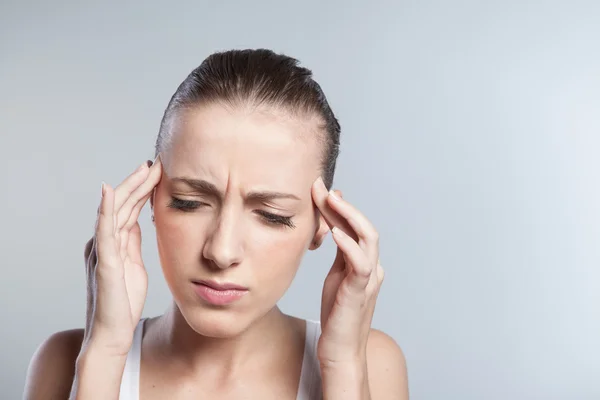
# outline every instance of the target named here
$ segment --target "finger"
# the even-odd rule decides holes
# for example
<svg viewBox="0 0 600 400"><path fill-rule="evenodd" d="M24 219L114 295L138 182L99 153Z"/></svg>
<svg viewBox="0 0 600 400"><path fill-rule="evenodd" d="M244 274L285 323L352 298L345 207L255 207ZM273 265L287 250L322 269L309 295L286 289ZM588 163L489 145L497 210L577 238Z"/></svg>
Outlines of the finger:
<svg viewBox="0 0 600 400"><path fill-rule="evenodd" d="M133 208L129 217L129 218L122 228L125 230L129 230L138 221L141 211L152 195L153 191L151 190L148 194L138 201L138 202Z"/></svg>
<svg viewBox="0 0 600 400"><path fill-rule="evenodd" d="M379 262L372 270L367 287L367 293L371 293L375 296L377 296L380 287L383 280L384 274L383 268Z"/></svg>
<svg viewBox="0 0 600 400"><path fill-rule="evenodd" d="M378 254L374 253L377 249L379 242L379 235L377 231L370 221L357 209L347 201L330 192L327 201L331 208L344 218L357 235L359 239L359 243L365 250L369 250L371 255L378 258Z"/></svg>
<svg viewBox="0 0 600 400"><path fill-rule="evenodd" d="M350 285L362 293L369 282L372 271L368 257L355 240L335 226L332 231L334 240L338 246L343 252L347 262L351 267L348 276Z"/></svg>
<svg viewBox="0 0 600 400"><path fill-rule="evenodd" d="M122 207L124 203L130 196L133 191L141 184L145 181L149 171L149 167L148 162L144 162L132 173L122 182L115 188L115 196L114 209L118 210Z"/></svg>
<svg viewBox="0 0 600 400"><path fill-rule="evenodd" d="M119 254L121 258L121 260L125 260L127 253L126 253L128 241L128 232L125 230L118 230L117 235L119 239L118 243L119 249Z"/></svg>
<svg viewBox="0 0 600 400"><path fill-rule="evenodd" d="M384 271L380 263L378 263L376 268L374 268L374 273L373 273L366 290L370 295L371 298L369 308L369 312L372 316L375 310L376 304L384 277Z"/></svg>
<svg viewBox="0 0 600 400"><path fill-rule="evenodd" d="M312 194L313 200L318 209L330 228L331 229L336 226L349 235L355 240L358 241L358 237L346 220L334 210L331 207L328 203L327 198L329 193L320 176L313 184L311 192Z"/></svg>
<svg viewBox="0 0 600 400"><path fill-rule="evenodd" d="M102 196L100 211L98 219L96 234L96 247L98 252L98 256L106 260L108 265L113 265L116 260L117 255L115 251L116 247L116 242L114 232L114 202L115 198L114 191L108 184L103 183Z"/></svg>
<svg viewBox="0 0 600 400"><path fill-rule="evenodd" d="M138 265L144 265L141 256L141 233L139 225L134 225L129 233L128 246L127 252L129 259L129 261Z"/></svg>
<svg viewBox="0 0 600 400"><path fill-rule="evenodd" d="M139 185L130 195L126 200L120 209L118 209L117 225L117 229L122 229L131 219L134 208L138 205L141 200L148 197L159 182L161 177L162 167L159 156L156 162L151 166L144 182ZM145 204L141 203L140 209ZM134 219L137 220L137 215Z"/></svg>
<svg viewBox="0 0 600 400"><path fill-rule="evenodd" d="M381 264L378 262L376 270L377 272L377 280L379 285L381 285L382 284L385 277L385 272Z"/></svg>

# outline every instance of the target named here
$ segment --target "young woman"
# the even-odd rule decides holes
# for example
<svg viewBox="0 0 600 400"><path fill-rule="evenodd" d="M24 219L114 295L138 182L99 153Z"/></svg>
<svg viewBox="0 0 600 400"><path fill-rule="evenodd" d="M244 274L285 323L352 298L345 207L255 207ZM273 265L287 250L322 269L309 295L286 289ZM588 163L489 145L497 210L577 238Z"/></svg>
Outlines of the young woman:
<svg viewBox="0 0 600 400"><path fill-rule="evenodd" d="M103 183L95 234L85 251L88 274L88 309L85 329L58 332L43 342L31 361L25 391L25 399L119 399L124 400L203 399L400 400L408 398L405 362L400 348L389 336L370 327L383 272L378 255L378 233L366 217L331 188L339 146L340 126L312 74L294 59L262 49L221 52L211 55L183 81L167 106L156 142L156 161L143 164L115 188ZM282 313L276 304L291 284L306 250L316 250L330 230L339 250L324 284L320 322L302 320ZM147 288L147 276L141 256L138 216L148 199L151 205L161 266L174 300L162 316L141 319Z"/></svg>

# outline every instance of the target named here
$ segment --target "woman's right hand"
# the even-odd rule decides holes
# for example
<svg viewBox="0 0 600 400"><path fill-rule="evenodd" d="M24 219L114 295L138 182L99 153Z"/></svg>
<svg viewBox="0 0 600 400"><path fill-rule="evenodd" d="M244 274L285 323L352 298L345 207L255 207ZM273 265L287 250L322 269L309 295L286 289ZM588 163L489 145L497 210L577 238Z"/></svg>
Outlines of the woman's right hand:
<svg viewBox="0 0 600 400"><path fill-rule="evenodd" d="M94 237L87 243L85 253L87 276L87 303L84 347L92 346L114 355L126 355L130 349L135 328L141 317L147 291L147 275L141 256L141 232L138 219L141 210L150 197L161 178L162 168L159 156L154 163L149 162L142 165L114 189L103 183L102 188L102 197L98 212Z"/></svg>

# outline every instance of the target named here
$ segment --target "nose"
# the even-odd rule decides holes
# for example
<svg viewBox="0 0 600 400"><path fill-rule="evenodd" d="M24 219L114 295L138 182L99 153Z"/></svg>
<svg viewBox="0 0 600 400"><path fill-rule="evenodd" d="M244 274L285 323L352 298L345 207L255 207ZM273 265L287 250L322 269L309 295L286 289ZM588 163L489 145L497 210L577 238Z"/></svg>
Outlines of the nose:
<svg viewBox="0 0 600 400"><path fill-rule="evenodd" d="M242 261L243 255L243 251L242 236L239 228L240 224L236 221L234 216L230 212L227 216L223 213L218 217L208 235L203 250L203 257L210 261L211 266L220 269L226 269L237 265Z"/></svg>

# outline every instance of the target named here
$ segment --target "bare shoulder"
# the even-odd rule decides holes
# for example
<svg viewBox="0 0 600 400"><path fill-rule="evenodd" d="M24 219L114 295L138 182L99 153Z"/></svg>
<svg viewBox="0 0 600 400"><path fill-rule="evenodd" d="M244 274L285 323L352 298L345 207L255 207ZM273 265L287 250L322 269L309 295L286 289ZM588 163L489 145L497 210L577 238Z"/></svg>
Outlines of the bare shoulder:
<svg viewBox="0 0 600 400"><path fill-rule="evenodd" d="M381 331L376 329L371 329L367 345L367 363L371 396L373 400L385 400L389 399L402 400L408 400L408 383L406 362L402 350L393 338Z"/></svg>
<svg viewBox="0 0 600 400"><path fill-rule="evenodd" d="M81 348L84 333L84 329L74 329L55 333L42 342L33 355L28 368L23 397L24 400L50 399L58 398L65 399L69 397L75 370L75 364Z"/></svg>

